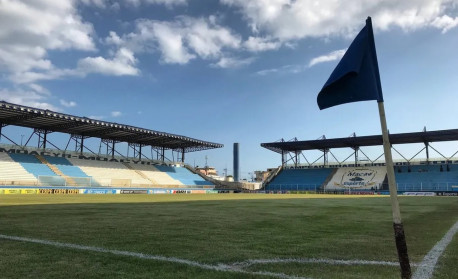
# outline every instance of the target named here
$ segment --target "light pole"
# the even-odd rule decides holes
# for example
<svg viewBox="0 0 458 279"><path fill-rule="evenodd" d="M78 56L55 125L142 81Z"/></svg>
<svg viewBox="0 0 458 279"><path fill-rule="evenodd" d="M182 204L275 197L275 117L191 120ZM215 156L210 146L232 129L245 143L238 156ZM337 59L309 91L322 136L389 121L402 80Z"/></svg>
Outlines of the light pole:
<svg viewBox="0 0 458 279"><path fill-rule="evenodd" d="M24 135L21 135L21 147L23 144L23 139Z"/></svg>

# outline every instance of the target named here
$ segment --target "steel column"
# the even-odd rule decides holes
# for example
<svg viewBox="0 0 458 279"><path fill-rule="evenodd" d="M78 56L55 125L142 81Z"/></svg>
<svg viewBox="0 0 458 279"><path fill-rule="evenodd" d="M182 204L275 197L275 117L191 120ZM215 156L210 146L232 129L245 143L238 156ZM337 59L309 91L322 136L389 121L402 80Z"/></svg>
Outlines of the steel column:
<svg viewBox="0 0 458 279"><path fill-rule="evenodd" d="M429 165L429 143L427 142L423 143L425 144L426 152L427 165L428 163Z"/></svg>

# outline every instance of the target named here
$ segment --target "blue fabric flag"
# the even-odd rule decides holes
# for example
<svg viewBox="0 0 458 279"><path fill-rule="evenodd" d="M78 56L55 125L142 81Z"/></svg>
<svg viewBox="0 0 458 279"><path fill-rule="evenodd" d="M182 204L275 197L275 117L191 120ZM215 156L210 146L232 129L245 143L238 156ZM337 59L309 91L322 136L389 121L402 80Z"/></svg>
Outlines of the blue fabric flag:
<svg viewBox="0 0 458 279"><path fill-rule="evenodd" d="M372 100L383 102L383 97L382 93L378 66L371 21L370 16L366 21L366 25L356 37L327 81L318 95L317 99L318 105L321 110L338 105L352 102Z"/></svg>

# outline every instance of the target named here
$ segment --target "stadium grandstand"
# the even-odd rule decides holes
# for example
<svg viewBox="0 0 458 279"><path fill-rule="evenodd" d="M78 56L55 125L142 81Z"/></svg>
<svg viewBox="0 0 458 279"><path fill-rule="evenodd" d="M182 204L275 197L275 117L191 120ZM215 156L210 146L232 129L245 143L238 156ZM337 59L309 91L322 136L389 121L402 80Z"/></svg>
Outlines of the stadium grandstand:
<svg viewBox="0 0 458 279"><path fill-rule="evenodd" d="M296 139L289 141L282 140L275 142L261 144L261 146L277 153L281 154L282 161L280 167L273 171L263 184L262 189L268 191L304 191L343 192L347 191L380 192L388 192L388 186L385 163L379 160L382 155L371 161L361 149L361 147L372 146L381 146L383 143L381 135L355 137L354 133L352 137L329 139L323 138L318 140L300 141ZM397 160L394 167L398 192L458 192L458 159L453 157L456 153L447 158L431 146L431 142L458 141L458 129L451 130L429 131L424 132L391 134L390 139L391 144L424 144L423 148L412 158L408 159L391 146L405 160ZM331 152L332 148L351 148L354 152L341 162L329 162L328 157L329 153L337 160ZM317 150L323 153L320 158L311 163L305 158L303 151ZM443 157L438 159L429 157L431 148ZM424 150L427 158L421 159L413 159ZM364 154L364 160L359 160L359 152ZM307 160L306 164L300 163L301 158ZM347 161L354 156L354 162Z"/></svg>
<svg viewBox="0 0 458 279"><path fill-rule="evenodd" d="M126 125L70 115L57 112L8 103L1 101L0 106L0 138L10 143L0 145L0 186L5 187L31 187L38 191L37 187L75 187L98 188L117 187L121 189L215 189L219 186L184 163L185 153L223 147L223 145L173 134ZM7 125L30 128L34 131L24 143L19 144L1 130ZM57 132L69 135L69 139L65 148L61 149L49 139L48 134ZM92 151L84 142L89 138L100 139L99 152ZM116 146L120 143L127 143L127 155L131 151L131 157L122 154ZM29 146L32 138L39 139L36 147ZM166 152L172 153L173 160L168 159ZM75 149L70 151L69 145L73 141ZM145 154L150 151L151 157Z"/></svg>

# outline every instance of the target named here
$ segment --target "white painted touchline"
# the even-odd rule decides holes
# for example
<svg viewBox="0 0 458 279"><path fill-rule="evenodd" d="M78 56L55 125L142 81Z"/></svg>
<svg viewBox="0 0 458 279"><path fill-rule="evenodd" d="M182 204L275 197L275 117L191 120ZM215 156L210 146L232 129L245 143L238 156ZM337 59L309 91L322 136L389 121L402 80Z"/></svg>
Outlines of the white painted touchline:
<svg viewBox="0 0 458 279"><path fill-rule="evenodd" d="M0 238L10 240L40 244L58 247L104 253L108 253L116 255L127 256L143 259L162 261L183 264L204 269L225 272L233 272L254 275L261 275L274 277L282 279L312 279L308 278L288 275L287 274L267 272L262 271L254 272L244 270L235 266L223 264L215 265L205 264L194 261L172 257L159 256L127 251L105 249L100 247L89 246L67 243L38 239L24 237L12 236L0 234Z"/></svg>
<svg viewBox="0 0 458 279"><path fill-rule="evenodd" d="M300 258L296 259L294 258L288 259L274 258L272 259L255 259L247 260L242 262L234 263L233 266L244 266L242 267L250 266L256 264L260 264L283 263L323 263L333 265L376 265L395 266L399 266L399 262L379 261L357 260L342 260L328 259L306 258Z"/></svg>
<svg viewBox="0 0 458 279"><path fill-rule="evenodd" d="M413 279L427 279L432 278L432 275L439 258L445 250L452 240L454 236L458 231L458 220L444 236L428 253L423 259L416 270L412 278Z"/></svg>

